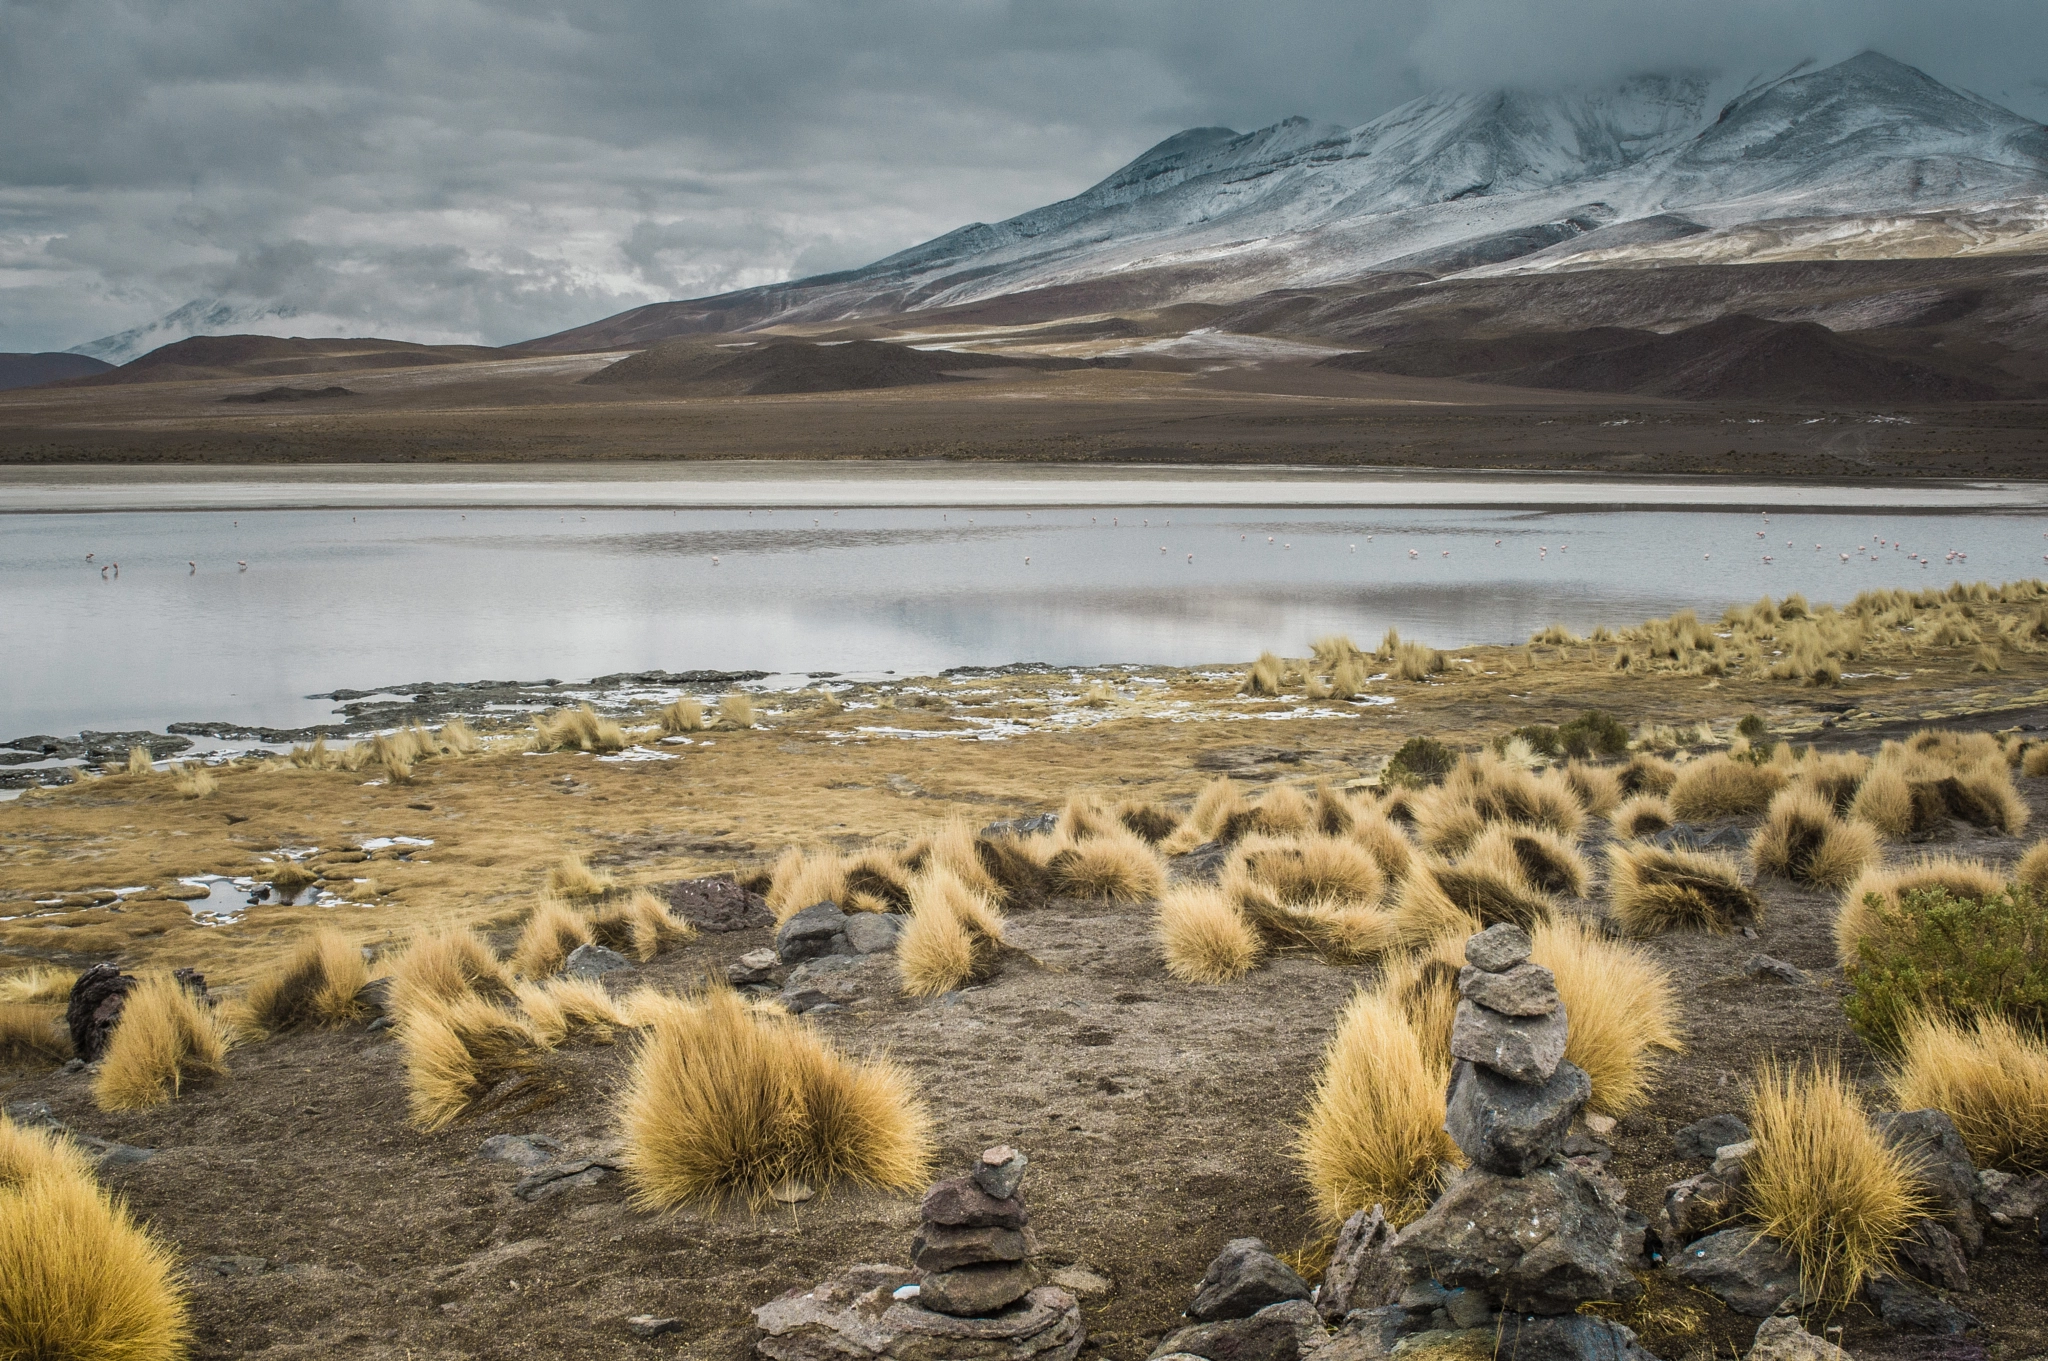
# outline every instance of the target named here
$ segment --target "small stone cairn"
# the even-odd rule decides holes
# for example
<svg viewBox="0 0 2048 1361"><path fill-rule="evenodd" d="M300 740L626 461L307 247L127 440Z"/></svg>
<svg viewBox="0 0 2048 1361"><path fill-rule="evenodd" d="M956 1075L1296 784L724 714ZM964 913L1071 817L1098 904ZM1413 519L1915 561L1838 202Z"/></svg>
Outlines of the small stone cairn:
<svg viewBox="0 0 2048 1361"><path fill-rule="evenodd" d="M918 1299L923 1308L958 1317L977 1317L994 1313L1026 1295L1039 1281L1030 1259L1038 1246L1028 1228L1029 1214L1019 1193L1030 1160L1018 1149L1001 1144L984 1151L970 1175L938 1182L927 1191L921 1206L923 1221L912 1245L912 1263L925 1273Z"/></svg>

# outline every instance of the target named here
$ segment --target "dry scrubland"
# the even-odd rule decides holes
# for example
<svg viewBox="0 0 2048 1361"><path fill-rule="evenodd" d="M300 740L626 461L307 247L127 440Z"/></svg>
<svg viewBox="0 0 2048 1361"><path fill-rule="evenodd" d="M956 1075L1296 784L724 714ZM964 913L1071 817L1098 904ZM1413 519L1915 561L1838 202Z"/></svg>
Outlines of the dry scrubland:
<svg viewBox="0 0 2048 1361"><path fill-rule="evenodd" d="M735 697L626 716L567 710L514 733L448 726L168 775L138 763L1 809L6 1101L44 1103L75 1131L159 1150L149 1161L86 1166L67 1142L0 1126L0 1252L36 1268L0 1272L0 1324L49 1319L14 1355L208 1355L748 1355L748 1308L854 1261L902 1259L924 1182L994 1141L1031 1152L1034 1223L1051 1261L1084 1265L1109 1283L1085 1301L1096 1355L1145 1357L1226 1238L1260 1235L1313 1274L1344 1216L1377 1202L1399 1221L1420 1214L1457 1154L1442 1131L1454 975L1466 934L1496 920L1526 925L1572 1016L1570 1059L1588 1072L1633 1206L1654 1212L1666 1184L1700 1170L1671 1152L1672 1129L1719 1111L1744 1111L1759 1142L1742 1214L1796 1246L1816 1307L1859 1356L1926 1354L1852 1298L1925 1199L1863 1117L1888 1105L1948 1110L1980 1167L2048 1166L2048 1053L2042 1049L2039 814L2048 813L2048 750L2028 736L2047 706L2048 615L2038 583L1868 597L1837 611L1794 599L1575 639L1552 629L1525 648L1442 651L1390 637L1369 650L1335 638L1242 671L970 677L854 696ZM895 947L799 979L835 1007L791 1016L770 984L733 992L728 969L820 899L902 920ZM1994 1231L1962 1298L1998 1357L2048 1350L2032 1233ZM1667 1359L1742 1350L1755 1322L1655 1277L1646 1299L1612 1309ZM58 1015L78 970L110 958L140 976L102 1061L73 1076ZM195 926L177 878L259 872L287 895L336 892L353 906L256 906L230 925ZM668 886L717 873L759 891L754 917L717 914ZM478 1156L497 1134L542 1135L539 1172ZM597 980L558 972L587 942L633 961ZM1706 849L1660 847L1647 838L1681 820L1723 833ZM625 1318L675 1315L680 1332L640 1341ZM214 1006L168 976L179 966L206 973ZM1746 969L1759 952L1795 967L1792 979ZM601 761L659 747L678 759Z"/></svg>

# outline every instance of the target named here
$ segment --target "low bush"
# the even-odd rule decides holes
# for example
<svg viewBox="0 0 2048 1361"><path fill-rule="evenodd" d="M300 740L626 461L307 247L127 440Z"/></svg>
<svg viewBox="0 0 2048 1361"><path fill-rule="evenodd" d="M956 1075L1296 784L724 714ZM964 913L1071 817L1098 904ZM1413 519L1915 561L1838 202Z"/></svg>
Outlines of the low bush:
<svg viewBox="0 0 2048 1361"><path fill-rule="evenodd" d="M1900 1034L1900 1058L1891 1083L1901 1109L1937 1108L1951 1116L1977 1164L2032 1172L2048 1165L2048 1050L2038 1029L2022 1029L1994 1012L1979 1012L1971 1022L1936 1013L1910 1017Z"/></svg>
<svg viewBox="0 0 2048 1361"><path fill-rule="evenodd" d="M144 978L127 997L93 1085L93 1097L101 1109L113 1111L146 1109L172 1101L188 1081L224 1073L230 1037L224 1024L178 980L165 974Z"/></svg>
<svg viewBox="0 0 2048 1361"><path fill-rule="evenodd" d="M1846 969L1850 991L1844 1006L1851 1023L1866 1039L1882 1047L1896 1047L1902 1032L1922 1013L1971 1025L1987 1017L2004 1019L2036 1033L2048 1024L2048 921L2040 894L2019 885L1958 896L1934 881L1929 887L1904 888L1890 898L1879 888L1868 889L1868 901L1860 900Z"/></svg>
<svg viewBox="0 0 2048 1361"><path fill-rule="evenodd" d="M1381 781L1387 785L1413 787L1440 784L1459 763L1458 754L1439 740L1425 736L1408 738L1389 759L1381 774Z"/></svg>
<svg viewBox="0 0 2048 1361"><path fill-rule="evenodd" d="M1626 753L1629 745L1629 731L1615 716L1593 708L1557 728L1558 744L1565 755L1579 759L1598 757L1617 757Z"/></svg>
<svg viewBox="0 0 2048 1361"><path fill-rule="evenodd" d="M1857 878L1838 900L1835 928L1838 956L1845 969L1858 960L1858 942L1878 928L1881 914L1898 909L1907 893L1940 891L1955 899L1987 900L2001 893L2007 884L2003 876L1983 861L1946 855L1921 857L1906 866L1890 869L1874 865Z"/></svg>

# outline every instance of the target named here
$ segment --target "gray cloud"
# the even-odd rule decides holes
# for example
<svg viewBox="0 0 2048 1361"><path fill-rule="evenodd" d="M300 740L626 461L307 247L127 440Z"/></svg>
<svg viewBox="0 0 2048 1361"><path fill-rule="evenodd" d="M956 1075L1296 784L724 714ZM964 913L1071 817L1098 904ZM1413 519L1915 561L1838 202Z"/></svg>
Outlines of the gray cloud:
<svg viewBox="0 0 2048 1361"><path fill-rule="evenodd" d="M1876 47L2040 118L2048 109L2036 62L2048 25L2039 1L1739 0L1406 0L819 0L208 0L0 0L0 349L58 348L143 322L196 297L283 305L311 323L425 339L507 341L582 322L619 308L858 264L971 220L993 220L1078 190L1159 138L1191 124L1259 125L1294 112L1354 124L1431 88L1591 83L1676 64L1747 74Z"/></svg>

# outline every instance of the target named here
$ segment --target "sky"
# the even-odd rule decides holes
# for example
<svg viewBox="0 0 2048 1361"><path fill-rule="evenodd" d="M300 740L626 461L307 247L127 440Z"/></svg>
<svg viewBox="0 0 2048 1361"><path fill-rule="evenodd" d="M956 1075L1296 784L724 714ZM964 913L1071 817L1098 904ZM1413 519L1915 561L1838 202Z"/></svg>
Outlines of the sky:
<svg viewBox="0 0 2048 1361"><path fill-rule="evenodd" d="M0 0L0 352L64 349L150 321L193 301L222 305L211 328L502 344L583 323L650 301L697 296L862 264L970 221L994 221L1077 192L1179 128L1222 125L1248 130L1293 114L1355 125L1430 90L1590 86L1675 67L1743 76L1875 48L2037 119L2048 118L2048 7L2039 0L1348 0L576 0Z"/></svg>

